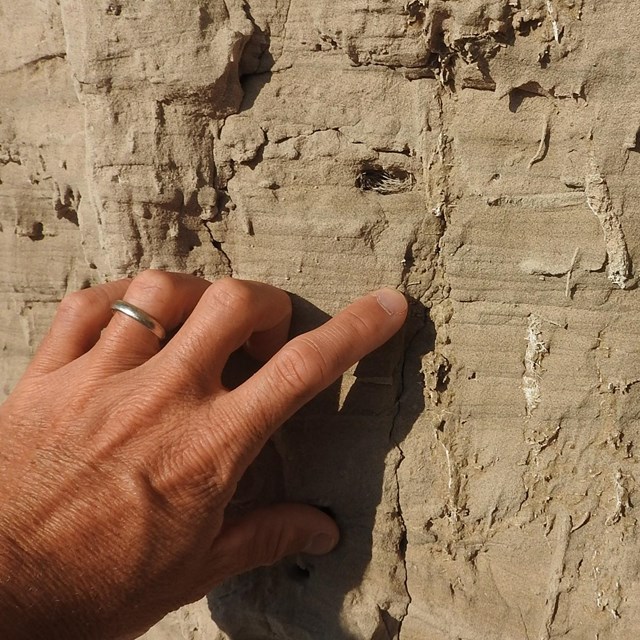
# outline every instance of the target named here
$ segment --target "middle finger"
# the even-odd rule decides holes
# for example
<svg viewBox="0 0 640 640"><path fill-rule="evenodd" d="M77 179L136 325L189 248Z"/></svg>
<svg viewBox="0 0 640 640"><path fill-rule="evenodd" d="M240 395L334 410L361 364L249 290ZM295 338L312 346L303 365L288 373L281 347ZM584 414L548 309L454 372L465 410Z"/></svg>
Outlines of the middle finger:
<svg viewBox="0 0 640 640"><path fill-rule="evenodd" d="M286 292L262 283L225 278L214 282L202 296L194 310L160 356L174 372L181 371L185 382L193 383L207 391L219 385L222 372L231 354L243 346L256 359L266 361L287 342L291 318L291 300Z"/></svg>

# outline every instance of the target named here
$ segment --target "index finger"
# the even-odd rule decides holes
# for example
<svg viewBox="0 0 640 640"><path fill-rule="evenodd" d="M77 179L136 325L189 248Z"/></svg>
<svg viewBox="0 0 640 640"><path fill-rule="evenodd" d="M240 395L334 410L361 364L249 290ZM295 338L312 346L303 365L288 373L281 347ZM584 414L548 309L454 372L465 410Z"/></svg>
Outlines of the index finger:
<svg viewBox="0 0 640 640"><path fill-rule="evenodd" d="M238 461L241 473L260 451L266 441L281 424L316 395L326 388L363 357L389 340L404 325L408 307L405 297L395 290L383 289L359 299L321 327L291 340L248 381L224 397L224 402L232 403L232 414L239 419L225 427L226 434L218 434L229 441L229 446L243 459Z"/></svg>

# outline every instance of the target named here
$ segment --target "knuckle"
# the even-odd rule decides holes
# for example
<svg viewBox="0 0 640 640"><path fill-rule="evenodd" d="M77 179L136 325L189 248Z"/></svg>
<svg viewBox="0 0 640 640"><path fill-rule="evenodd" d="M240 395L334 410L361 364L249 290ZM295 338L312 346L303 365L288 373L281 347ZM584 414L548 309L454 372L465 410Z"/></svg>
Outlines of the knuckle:
<svg viewBox="0 0 640 640"><path fill-rule="evenodd" d="M249 285L242 281L227 277L219 280L214 283L208 288L203 297L207 305L221 307L230 313L237 314L244 314L251 307L254 302L254 295Z"/></svg>
<svg viewBox="0 0 640 640"><path fill-rule="evenodd" d="M58 319L73 319L85 316L93 307L96 301L91 288L86 290L76 291L65 296L60 303L57 312Z"/></svg>
<svg viewBox="0 0 640 640"><path fill-rule="evenodd" d="M142 272L134 278L130 285L127 294L134 299L156 297L160 295L164 298L171 299L174 295L177 288L177 284L172 274L164 271L150 269Z"/></svg>
<svg viewBox="0 0 640 640"><path fill-rule="evenodd" d="M152 467L152 481L157 490L165 495L175 495L190 496L196 502L209 503L213 500L230 500L233 494L234 485L232 476L223 465L215 465L214 458L209 454L205 443L195 444L182 440L175 442L167 442L162 453Z"/></svg>
<svg viewBox="0 0 640 640"><path fill-rule="evenodd" d="M360 341L370 336L372 332L372 328L370 324L365 318L349 309L346 309L343 313L343 324L341 325L342 331L346 338L355 341Z"/></svg>
<svg viewBox="0 0 640 640"><path fill-rule="evenodd" d="M328 377L328 364L324 355L316 343L305 337L300 337L284 347L274 361L276 372L277 383L286 386L289 391L293 391L299 394L303 394L307 391L323 385Z"/></svg>

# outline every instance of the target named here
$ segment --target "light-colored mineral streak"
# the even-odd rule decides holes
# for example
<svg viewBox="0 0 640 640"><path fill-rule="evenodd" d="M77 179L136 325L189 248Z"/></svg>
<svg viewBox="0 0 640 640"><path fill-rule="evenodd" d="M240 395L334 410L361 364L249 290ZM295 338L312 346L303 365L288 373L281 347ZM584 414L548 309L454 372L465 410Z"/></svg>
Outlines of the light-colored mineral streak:
<svg viewBox="0 0 640 640"><path fill-rule="evenodd" d="M543 357L547 352L547 348L542 336L542 323L541 318L534 314L530 314L528 321L525 356L524 357L524 372L522 380L522 387L525 398L527 416L531 416L534 410L538 405L541 399L540 383L541 375L541 365Z"/></svg>
<svg viewBox="0 0 640 640"><path fill-rule="evenodd" d="M611 281L622 289L626 288L631 278L629 256L627 246L618 211L613 205L606 179L599 173L593 173L586 176L585 183L585 189L588 206L597 218L602 228L608 261L607 268L608 276Z"/></svg>

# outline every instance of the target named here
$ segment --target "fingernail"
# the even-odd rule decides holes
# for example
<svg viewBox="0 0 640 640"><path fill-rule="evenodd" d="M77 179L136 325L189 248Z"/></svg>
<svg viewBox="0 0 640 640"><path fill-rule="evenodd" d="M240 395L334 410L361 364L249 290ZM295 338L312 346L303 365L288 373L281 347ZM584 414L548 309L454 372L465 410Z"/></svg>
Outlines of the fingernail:
<svg viewBox="0 0 640 640"><path fill-rule="evenodd" d="M326 554L333 550L337 543L337 539L332 535L325 533L319 533L312 537L304 550L305 553L316 555L321 555Z"/></svg>
<svg viewBox="0 0 640 640"><path fill-rule="evenodd" d="M376 298L380 306L390 315L405 313L407 306L407 302L405 296L401 293L392 289L386 288L378 291L373 294Z"/></svg>

